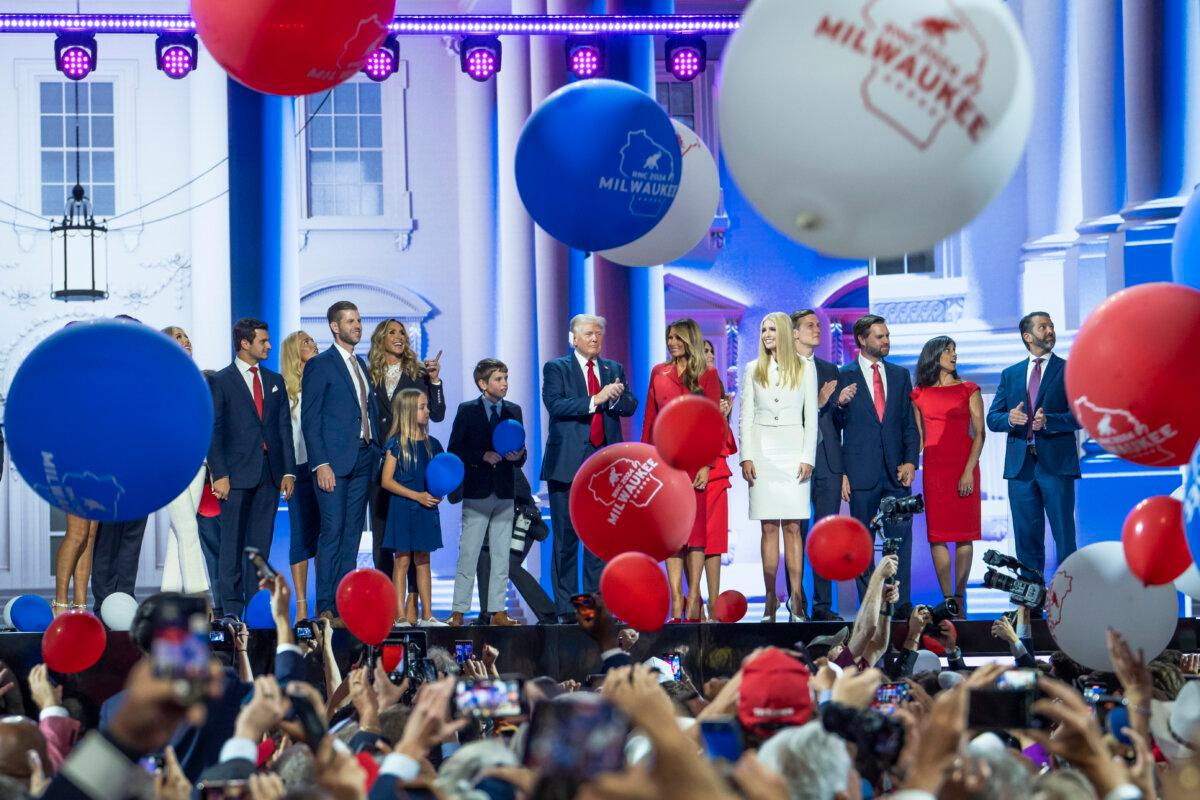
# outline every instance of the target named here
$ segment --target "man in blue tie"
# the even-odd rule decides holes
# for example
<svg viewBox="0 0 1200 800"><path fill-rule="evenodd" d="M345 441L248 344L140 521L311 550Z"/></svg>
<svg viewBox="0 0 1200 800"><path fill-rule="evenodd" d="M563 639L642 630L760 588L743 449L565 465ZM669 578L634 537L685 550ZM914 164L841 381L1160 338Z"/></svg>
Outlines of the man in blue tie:
<svg viewBox="0 0 1200 800"><path fill-rule="evenodd" d="M1070 410L1064 380L1065 360L1051 353L1056 342L1054 324L1046 312L1034 311L1021 318L1019 330L1029 357L1005 369L987 416L987 425L993 431L1007 434L1004 476L1007 480L1017 559L1028 567L1043 572L1045 563L1045 521L1048 516L1059 563L1076 550L1074 510L1075 504L1075 482L1080 476L1076 431L1081 427Z"/></svg>

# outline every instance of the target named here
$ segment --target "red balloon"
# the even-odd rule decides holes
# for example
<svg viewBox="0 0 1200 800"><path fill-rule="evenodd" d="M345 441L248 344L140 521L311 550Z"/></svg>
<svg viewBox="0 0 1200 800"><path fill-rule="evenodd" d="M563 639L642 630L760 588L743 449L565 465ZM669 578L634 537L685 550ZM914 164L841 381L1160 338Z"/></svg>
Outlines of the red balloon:
<svg viewBox="0 0 1200 800"><path fill-rule="evenodd" d="M747 600L743 594L736 590L727 590L719 594L714 604L714 618L723 623L735 623L739 621L745 616L748 606Z"/></svg>
<svg viewBox="0 0 1200 800"><path fill-rule="evenodd" d="M653 429L653 442L664 462L671 466L692 474L702 467L711 465L721 452L726 440L726 421L717 404L708 398L700 395L686 395L670 400L656 418Z"/></svg>
<svg viewBox="0 0 1200 800"><path fill-rule="evenodd" d="M251 89L275 95L306 95L332 87L354 76L384 39L395 11L395 0L342 0L332 3L325 0L192 0L191 11L200 39L214 59L232 77Z"/></svg>
<svg viewBox="0 0 1200 800"><path fill-rule="evenodd" d="M379 645L391 631L397 614L397 601L392 581L381 571L368 568L360 568L347 573L339 583L336 594L336 607L348 630L367 645Z"/></svg>
<svg viewBox="0 0 1200 800"><path fill-rule="evenodd" d="M871 537L864 525L856 519L845 515L824 518L812 527L807 546L807 553L814 572L830 580L850 580L862 574L870 564L873 550Z"/></svg>
<svg viewBox="0 0 1200 800"><path fill-rule="evenodd" d="M1184 530L1182 501L1166 496L1154 496L1141 501L1129 513L1122 527L1122 542L1127 563L1133 575L1147 585L1161 585L1173 582L1191 566L1192 562Z"/></svg>
<svg viewBox="0 0 1200 800"><path fill-rule="evenodd" d="M62 613L53 620L43 635L42 644L43 660L48 668L59 673L70 674L83 672L97 663L105 650L107 638L105 627L98 617L86 610L73 610Z"/></svg>
<svg viewBox="0 0 1200 800"><path fill-rule="evenodd" d="M652 558L642 553L628 552L614 557L605 567L600 578L600 591L605 604L614 615L639 631L656 631L662 628L670 609L670 593L666 577L658 563Z"/></svg>
<svg viewBox="0 0 1200 800"><path fill-rule="evenodd" d="M653 445L641 443L620 443L603 448L585 461L576 474L570 491L569 510L572 524L586 548L606 562L625 552L642 552L659 562L678 552L688 539L696 512L696 494L686 473L666 465Z"/></svg>
<svg viewBox="0 0 1200 800"><path fill-rule="evenodd" d="M393 672L399 664L404 654L404 647L401 645L384 645L381 651L380 658L383 669L387 673Z"/></svg>
<svg viewBox="0 0 1200 800"><path fill-rule="evenodd" d="M1200 414L1195 414L1195 398L1200 395L1200 371L1186 367L1195 360L1191 341L1200 324L1200 291L1179 283L1147 283L1124 289L1105 300L1090 314L1073 341L1065 372L1066 390L1076 419L1104 450L1132 462L1149 466L1177 466L1187 462L1200 436ZM1147 323L1152 323L1153 343L1147 346Z"/></svg>

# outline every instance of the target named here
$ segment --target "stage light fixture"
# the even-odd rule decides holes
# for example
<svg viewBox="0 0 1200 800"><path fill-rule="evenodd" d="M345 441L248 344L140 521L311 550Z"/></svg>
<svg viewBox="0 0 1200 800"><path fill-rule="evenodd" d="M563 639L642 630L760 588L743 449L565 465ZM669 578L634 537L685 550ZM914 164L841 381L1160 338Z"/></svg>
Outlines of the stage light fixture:
<svg viewBox="0 0 1200 800"><path fill-rule="evenodd" d="M664 55L668 71L679 81L689 82L706 69L706 43L701 37L685 35L670 36L665 42Z"/></svg>
<svg viewBox="0 0 1200 800"><path fill-rule="evenodd" d="M604 41L601 37L592 35L575 35L567 37L566 48L567 69L577 78L584 79L596 77L605 71L606 55Z"/></svg>
<svg viewBox="0 0 1200 800"><path fill-rule="evenodd" d="M155 42L156 58L156 67L171 79L182 79L197 67L198 43L194 33L185 33L165 32L158 35Z"/></svg>
<svg viewBox="0 0 1200 800"><path fill-rule="evenodd" d="M55 61L56 69L69 79L76 81L82 80L96 68L98 47L95 36L92 32L59 32L55 40Z"/></svg>
<svg viewBox="0 0 1200 800"><path fill-rule="evenodd" d="M399 63L399 47L397 37L389 35L374 52L369 55L363 65L362 72L373 81L382 82L398 71Z"/></svg>
<svg viewBox="0 0 1200 800"><path fill-rule="evenodd" d="M481 82L486 81L501 69L502 51L500 40L494 35L472 35L463 37L460 42L460 69L474 80Z"/></svg>

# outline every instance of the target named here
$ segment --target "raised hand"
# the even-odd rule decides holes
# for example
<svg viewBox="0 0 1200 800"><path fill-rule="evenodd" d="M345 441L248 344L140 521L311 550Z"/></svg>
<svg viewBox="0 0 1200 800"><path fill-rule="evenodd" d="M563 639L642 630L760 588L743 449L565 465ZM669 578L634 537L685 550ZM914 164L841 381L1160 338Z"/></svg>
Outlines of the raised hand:
<svg viewBox="0 0 1200 800"><path fill-rule="evenodd" d="M440 360L443 351L439 350L435 357L424 361L424 365L428 374L429 380L431 384L437 384L440 382L439 378L441 369Z"/></svg>
<svg viewBox="0 0 1200 800"><path fill-rule="evenodd" d="M1022 400L1018 405L1009 412L1009 425L1015 428L1021 427L1027 424L1029 419L1027 414L1023 408L1024 404Z"/></svg>
<svg viewBox="0 0 1200 800"><path fill-rule="evenodd" d="M857 384L851 383L842 389L838 395L837 402L838 406L846 406L853 398L857 391Z"/></svg>
<svg viewBox="0 0 1200 800"><path fill-rule="evenodd" d="M829 380L820 386L818 400L818 406L823 408L835 390L837 385L837 380Z"/></svg>

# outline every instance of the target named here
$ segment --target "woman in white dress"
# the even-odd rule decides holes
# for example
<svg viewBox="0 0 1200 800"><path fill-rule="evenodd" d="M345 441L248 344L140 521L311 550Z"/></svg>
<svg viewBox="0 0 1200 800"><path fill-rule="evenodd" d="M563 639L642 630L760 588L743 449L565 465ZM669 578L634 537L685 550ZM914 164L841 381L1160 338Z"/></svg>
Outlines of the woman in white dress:
<svg viewBox="0 0 1200 800"><path fill-rule="evenodd" d="M761 549L766 601L763 622L774 622L779 601L775 590L779 563L779 534L782 526L786 569L792 597L803 597L803 543L801 521L811 518L810 488L817 442L818 422L817 383L815 370L807 370L794 348L790 315L782 312L771 312L761 321L759 357L746 366L740 389L740 446L742 474L749 485L750 518L760 521L762 533ZM789 621L803 621L805 613L793 614L789 603Z"/></svg>
<svg viewBox="0 0 1200 800"><path fill-rule="evenodd" d="M197 516L206 474L206 465L201 465L199 471L184 491L167 505L170 524L162 578L161 590L196 595L207 593L210 585L200 540ZM162 332L177 341L190 357L192 353L192 346L186 331L176 325L164 328Z"/></svg>
<svg viewBox="0 0 1200 800"><path fill-rule="evenodd" d="M287 336L282 343L280 364L289 400L296 468L296 479L293 493L287 502L290 532L289 560L293 581L297 620L308 619L308 585L309 561L316 557L320 520L320 514L301 425L301 384L305 364L318 353L318 348L313 338L301 329Z"/></svg>

